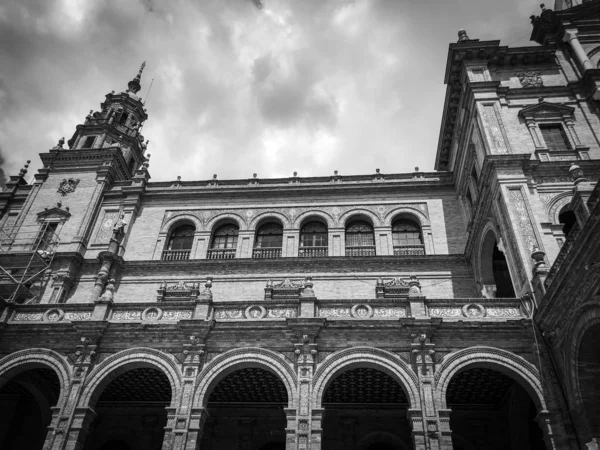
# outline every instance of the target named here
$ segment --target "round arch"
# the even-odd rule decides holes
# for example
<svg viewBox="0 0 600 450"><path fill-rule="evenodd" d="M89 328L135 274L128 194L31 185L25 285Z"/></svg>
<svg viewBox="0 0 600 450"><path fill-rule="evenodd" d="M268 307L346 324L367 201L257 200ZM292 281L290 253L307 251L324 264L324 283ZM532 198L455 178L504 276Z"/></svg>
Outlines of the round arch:
<svg viewBox="0 0 600 450"><path fill-rule="evenodd" d="M401 438L394 434L388 432L382 431L374 431L369 433L363 437L357 442L356 447L357 450L368 450L372 445L377 444L386 444L391 446L395 448L399 448L404 450L410 448Z"/></svg>
<svg viewBox="0 0 600 450"><path fill-rule="evenodd" d="M79 407L93 407L103 390L110 382L123 373L136 368L148 367L162 371L168 377L171 387L171 406L175 408L181 384L181 373L176 363L166 354L155 349L138 347L119 352L111 356L97 366L89 375L88 379L84 385L79 403Z"/></svg>
<svg viewBox="0 0 600 450"><path fill-rule="evenodd" d="M579 379L578 356L582 340L586 332L592 327L600 323L600 305L591 303L586 303L579 308L566 335L565 362L569 368L567 372L567 384L569 392L569 397L575 403L570 407L577 408L583 408L583 399L581 393Z"/></svg>
<svg viewBox="0 0 600 450"><path fill-rule="evenodd" d="M290 228L290 223L288 219L284 214L278 212L270 211L259 214L253 218L248 227L249 230L255 231L262 225L267 222L272 221L279 222L282 226L284 230Z"/></svg>
<svg viewBox="0 0 600 450"><path fill-rule="evenodd" d="M202 224L201 220L197 217L189 214L182 214L174 217L170 219L162 225L160 232L169 234L176 228L182 225L191 224L194 226L196 231L202 230Z"/></svg>
<svg viewBox="0 0 600 450"><path fill-rule="evenodd" d="M396 219L401 218L405 218L413 220L418 223L421 227L426 226L430 226L429 220L425 214L421 211L416 208L411 208L405 206L396 208L387 213L384 219L383 224L385 226L391 226Z"/></svg>
<svg viewBox="0 0 600 450"><path fill-rule="evenodd" d="M452 353L446 357L435 377L436 395L440 405L441 409L447 409L446 394L448 386L452 378L460 371L466 368L473 368L478 367L496 370L508 376L520 384L529 394L540 412L547 410L538 370L523 358L510 352L495 347L475 346Z"/></svg>
<svg viewBox="0 0 600 450"><path fill-rule="evenodd" d="M555 196L545 205L548 218L552 223L558 224L560 211L567 205L571 202L572 198L572 192L566 191Z"/></svg>
<svg viewBox="0 0 600 450"><path fill-rule="evenodd" d="M300 228L306 223L315 219L318 221L321 221L325 223L328 229L335 227L335 222L332 216L327 213L323 211L317 210L310 210L302 213L297 216L293 223L293 228Z"/></svg>
<svg viewBox="0 0 600 450"><path fill-rule="evenodd" d="M228 351L217 357L207 364L198 377L199 382L194 395L193 402L194 407L205 407L207 403L213 388L227 375L239 369L253 367L265 369L279 377L285 386L288 396L288 407L293 408L296 403L296 394L297 378L292 368L282 355L267 349L250 347L248 348L236 349Z"/></svg>
<svg viewBox="0 0 600 450"><path fill-rule="evenodd" d="M374 227L381 226L381 222L377 215L372 212L368 210L359 208L349 210L340 216L339 221L340 225L345 228L351 221L356 220L362 220L366 219L372 223L370 224Z"/></svg>
<svg viewBox="0 0 600 450"><path fill-rule="evenodd" d="M313 379L313 408L322 408L322 400L327 387L337 374L353 368L368 367L379 370L389 375L400 384L402 388L406 390L411 408L419 407L420 403L419 397L418 380L411 368L399 357L390 352L372 347L356 347L337 352L329 356L322 362Z"/></svg>
<svg viewBox="0 0 600 450"><path fill-rule="evenodd" d="M222 213L224 214L219 214L208 221L205 227L206 231L210 231L212 233L220 226L226 223L230 222L234 222L238 226L239 230L243 230L246 226L246 222L240 215L233 213Z"/></svg>
<svg viewBox="0 0 600 450"><path fill-rule="evenodd" d="M72 372L67 360L58 353L52 350L40 348L34 348L15 352L7 356L0 360L0 389L16 375L28 370L38 368L49 368L53 370L58 377L60 384L60 391L57 405L63 405L69 395L68 388L70 383Z"/></svg>

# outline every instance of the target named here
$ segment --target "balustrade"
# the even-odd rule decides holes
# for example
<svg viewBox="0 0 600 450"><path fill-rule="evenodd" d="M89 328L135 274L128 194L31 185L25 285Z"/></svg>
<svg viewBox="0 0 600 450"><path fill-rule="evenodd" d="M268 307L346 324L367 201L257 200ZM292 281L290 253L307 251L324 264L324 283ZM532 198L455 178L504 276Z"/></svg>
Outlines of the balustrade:
<svg viewBox="0 0 600 450"><path fill-rule="evenodd" d="M162 256L162 260L169 261L175 261L188 260L190 256L190 251L188 250L164 250Z"/></svg>
<svg viewBox="0 0 600 450"><path fill-rule="evenodd" d="M213 249L209 250L207 255L207 259L234 259L236 255L236 249L231 248L233 249Z"/></svg>
<svg viewBox="0 0 600 450"><path fill-rule="evenodd" d="M405 245L401 246L394 246L394 256L403 256L408 255L412 256L425 255L425 249L424 245Z"/></svg>
<svg viewBox="0 0 600 450"><path fill-rule="evenodd" d="M255 248L253 251L253 259L272 259L281 258L282 252L282 248Z"/></svg>
<svg viewBox="0 0 600 450"><path fill-rule="evenodd" d="M299 249L299 257L327 257L328 255L328 247L303 247Z"/></svg>
<svg viewBox="0 0 600 450"><path fill-rule="evenodd" d="M375 256L376 254L375 246L345 246L345 256Z"/></svg>

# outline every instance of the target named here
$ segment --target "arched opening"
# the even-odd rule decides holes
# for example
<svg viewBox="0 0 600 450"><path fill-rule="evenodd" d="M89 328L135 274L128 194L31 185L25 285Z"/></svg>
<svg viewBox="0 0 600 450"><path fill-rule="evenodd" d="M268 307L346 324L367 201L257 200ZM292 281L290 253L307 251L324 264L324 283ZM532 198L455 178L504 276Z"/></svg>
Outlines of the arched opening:
<svg viewBox="0 0 600 450"><path fill-rule="evenodd" d="M177 226L170 234L168 240L162 255L162 259L167 261L176 260L186 260L190 258L192 248L194 239L195 229L194 225L188 224Z"/></svg>
<svg viewBox="0 0 600 450"><path fill-rule="evenodd" d="M327 450L343 450L352 448L405 450L412 447L405 445L411 441L411 427L407 418L408 398L402 387L394 378L380 370L370 367L357 367L341 372L331 380L324 392L322 404L325 410L323 428L322 449Z"/></svg>
<svg viewBox="0 0 600 450"><path fill-rule="evenodd" d="M266 259L280 258L282 253L283 233L283 227L278 222L267 222L257 229L255 243L253 251L253 258Z"/></svg>
<svg viewBox="0 0 600 450"><path fill-rule="evenodd" d="M97 415L91 426L90 432L86 439L84 450L106 449L133 450L159 450L163 447L164 428L167 422L167 413L166 408L171 404L171 386L168 378L162 371L147 367L142 367L129 370L117 376L103 389L96 403L93 407Z"/></svg>
<svg viewBox="0 0 600 450"><path fill-rule="evenodd" d="M126 112L122 112L119 117L118 122L120 124L125 126L127 123L128 118L128 114Z"/></svg>
<svg viewBox="0 0 600 450"><path fill-rule="evenodd" d="M493 369L477 367L463 370L454 375L447 387L446 398L448 408L452 410L449 423L453 433L453 449L458 450L469 450L473 448L498 448L514 450L546 450L542 432L536 420L537 412L533 401L525 389L511 378L503 373ZM454 438L454 432L461 437Z"/></svg>
<svg viewBox="0 0 600 450"><path fill-rule="evenodd" d="M600 324L595 324L587 329L583 335L580 343L577 358L577 368L579 392L580 398L582 399L584 412L583 416L587 418L588 430L590 434L586 438L586 442L590 440L594 437L600 436L600 342L597 340L600 332Z"/></svg>
<svg viewBox="0 0 600 450"><path fill-rule="evenodd" d="M270 450L284 450L286 421L284 409L288 404L288 395L285 385L278 376L267 370L256 367L248 367L231 372L219 381L210 394L207 405L209 417L206 422L200 448L209 448L213 450L227 450L235 448L262 448Z"/></svg>
<svg viewBox="0 0 600 450"><path fill-rule="evenodd" d="M399 218L394 221L392 225L392 236L394 252L394 255L398 256L405 255L425 255L425 250L421 228L417 221L406 218Z"/></svg>
<svg viewBox="0 0 600 450"><path fill-rule="evenodd" d="M347 224L345 234L345 256L375 256L376 252L373 226L365 220L362 220L353 220Z"/></svg>
<svg viewBox="0 0 600 450"><path fill-rule="evenodd" d="M328 231L327 227L324 223L317 221L309 221L302 226L300 233L300 240L299 257L324 257L328 256Z"/></svg>
<svg viewBox="0 0 600 450"><path fill-rule="evenodd" d="M482 285L482 296L490 298L515 298L515 293L506 258L504 254L499 248L494 234L490 229L487 233L483 242L480 261L481 265Z"/></svg>
<svg viewBox="0 0 600 450"><path fill-rule="evenodd" d="M573 227L577 222L576 216L574 212L570 209L568 209L570 205L566 205L559 214L559 223L563 225L562 230L565 236L567 236Z"/></svg>
<svg viewBox="0 0 600 450"><path fill-rule="evenodd" d="M235 259L238 240L239 228L236 224L231 223L227 223L220 226L214 231L210 248L208 252L208 259Z"/></svg>
<svg viewBox="0 0 600 450"><path fill-rule="evenodd" d="M56 406L60 393L60 382L54 370L47 368L37 368L24 371L17 374L0 389L0 448L4 450L42 450L52 416L51 407Z"/></svg>

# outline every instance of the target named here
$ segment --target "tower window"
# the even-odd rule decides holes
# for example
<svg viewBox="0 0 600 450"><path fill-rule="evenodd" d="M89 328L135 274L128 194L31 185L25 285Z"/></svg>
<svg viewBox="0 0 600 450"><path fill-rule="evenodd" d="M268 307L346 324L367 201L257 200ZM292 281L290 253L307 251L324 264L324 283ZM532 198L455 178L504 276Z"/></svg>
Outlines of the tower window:
<svg viewBox="0 0 600 450"><path fill-rule="evenodd" d="M392 228L392 235L394 250L394 255L425 255L421 229L418 223L408 219L401 219L394 222Z"/></svg>
<svg viewBox="0 0 600 450"><path fill-rule="evenodd" d="M187 260L189 258L193 244L195 229L194 225L182 225L177 228L171 233L162 257L163 260Z"/></svg>
<svg viewBox="0 0 600 450"><path fill-rule="evenodd" d="M128 118L128 114L125 112L123 112L120 116L118 122L118 123L122 125L126 125L127 120Z"/></svg>
<svg viewBox="0 0 600 450"><path fill-rule="evenodd" d="M300 243L299 256L304 257L322 257L328 255L328 231L325 225L316 221L305 224L302 228L300 234Z"/></svg>
<svg viewBox="0 0 600 450"><path fill-rule="evenodd" d="M345 250L346 256L375 256L375 244L373 227L369 223L359 220L351 222L346 228L345 241Z"/></svg>
<svg viewBox="0 0 600 450"><path fill-rule="evenodd" d="M256 235L256 239L253 254L253 258L277 258L281 257L281 252L283 241L283 229L281 225L271 222L272 223L267 223L259 228Z"/></svg>
<svg viewBox="0 0 600 450"><path fill-rule="evenodd" d="M547 148L552 151L568 151L570 147L568 140L563 128L560 124L551 124L549 125L540 125L539 127L543 138Z"/></svg>
<svg viewBox="0 0 600 450"><path fill-rule="evenodd" d="M85 139L84 143L81 148L93 148L94 143L96 138L96 136L89 136Z"/></svg>

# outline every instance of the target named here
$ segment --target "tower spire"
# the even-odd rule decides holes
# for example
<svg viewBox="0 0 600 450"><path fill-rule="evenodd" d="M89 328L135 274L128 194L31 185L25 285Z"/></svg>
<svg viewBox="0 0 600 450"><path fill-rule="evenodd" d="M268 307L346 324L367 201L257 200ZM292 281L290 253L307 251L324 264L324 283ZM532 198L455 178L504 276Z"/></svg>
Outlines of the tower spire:
<svg viewBox="0 0 600 450"><path fill-rule="evenodd" d="M136 94L140 91L141 87L140 83L141 79L141 76L146 64L144 60L141 66L138 73L134 79L128 83L128 88L126 92L130 92L134 94Z"/></svg>

